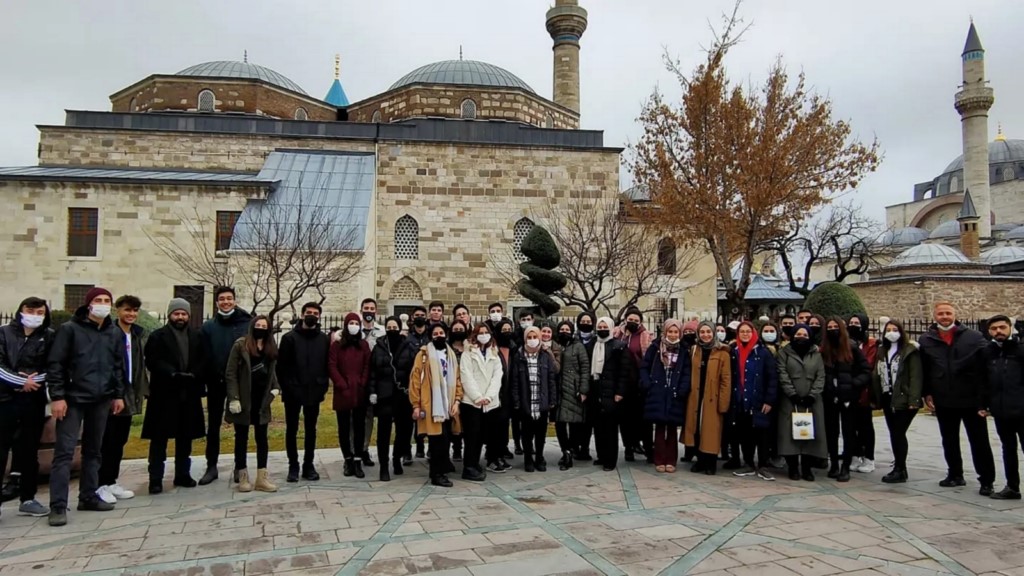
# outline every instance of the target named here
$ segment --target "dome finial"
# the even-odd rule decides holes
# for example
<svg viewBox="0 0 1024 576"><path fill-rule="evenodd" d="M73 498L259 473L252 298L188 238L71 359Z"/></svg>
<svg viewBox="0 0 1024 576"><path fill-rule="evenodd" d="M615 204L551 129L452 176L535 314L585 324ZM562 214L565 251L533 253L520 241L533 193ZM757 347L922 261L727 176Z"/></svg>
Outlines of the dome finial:
<svg viewBox="0 0 1024 576"><path fill-rule="evenodd" d="M1007 140L1002 130L1001 122L996 125L998 126L997 131L997 136L995 137L995 141L999 142L1003 142Z"/></svg>
<svg viewBox="0 0 1024 576"><path fill-rule="evenodd" d="M243 61L244 63L248 63L247 49L243 51Z"/></svg>
<svg viewBox="0 0 1024 576"><path fill-rule="evenodd" d="M335 57L335 70L334 68L335 75L335 79L340 79L340 54L336 54Z"/></svg>
<svg viewBox="0 0 1024 576"><path fill-rule="evenodd" d="M460 45L459 50L459 60L462 61L463 59L463 49L462 45Z"/></svg>

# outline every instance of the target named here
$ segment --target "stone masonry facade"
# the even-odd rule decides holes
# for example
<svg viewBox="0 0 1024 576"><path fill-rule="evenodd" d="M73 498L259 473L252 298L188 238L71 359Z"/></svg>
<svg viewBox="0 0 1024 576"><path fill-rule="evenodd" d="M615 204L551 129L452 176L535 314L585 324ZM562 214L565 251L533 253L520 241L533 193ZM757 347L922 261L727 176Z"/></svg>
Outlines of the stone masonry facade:
<svg viewBox="0 0 1024 576"><path fill-rule="evenodd" d="M941 301L950 301L956 306L959 316L967 318L985 318L999 313L1018 318L1024 317L1024 303L1020 296L1024 286L1024 277L992 276L908 276L899 278L868 281L851 285L866 307L869 316L876 318L883 315L895 318L931 318L934 305Z"/></svg>

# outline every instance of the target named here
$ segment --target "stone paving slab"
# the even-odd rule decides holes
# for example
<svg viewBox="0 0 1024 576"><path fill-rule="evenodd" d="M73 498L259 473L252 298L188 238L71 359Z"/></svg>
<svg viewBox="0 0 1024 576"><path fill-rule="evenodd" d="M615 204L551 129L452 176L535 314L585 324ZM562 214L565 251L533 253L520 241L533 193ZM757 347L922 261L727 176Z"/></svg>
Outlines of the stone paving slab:
<svg viewBox="0 0 1024 576"><path fill-rule="evenodd" d="M51 529L44 519L19 517L8 503L0 520L0 574L249 575L385 575L428 574L472 576L704 574L708 576L874 574L921 576L940 574L1024 575L1024 503L995 501L978 496L976 480L961 489L941 489L937 484L945 469L935 419L921 415L911 429L910 483L892 486L880 483L891 461L884 422L876 418L878 470L841 485L823 477L814 483L737 477L723 471L712 477L690 473L658 474L644 463L621 464L617 472L605 473L584 462L567 472L525 473L518 458L516 468L478 485L458 480L450 490L430 486L422 459L388 484L375 481L379 468L367 468L367 479L357 480L341 476L341 455L334 450L319 451L320 483L284 483L285 455L271 454L270 466L281 489L277 494L237 493L229 487L227 457L219 481L208 487L181 490L165 484L165 494L148 496L144 461L125 462L121 482L139 494L108 513L69 511L69 526ZM553 463L559 457L552 438L546 456ZM1001 453L996 434L990 433L995 454ZM46 488L41 486L40 501L47 501Z"/></svg>

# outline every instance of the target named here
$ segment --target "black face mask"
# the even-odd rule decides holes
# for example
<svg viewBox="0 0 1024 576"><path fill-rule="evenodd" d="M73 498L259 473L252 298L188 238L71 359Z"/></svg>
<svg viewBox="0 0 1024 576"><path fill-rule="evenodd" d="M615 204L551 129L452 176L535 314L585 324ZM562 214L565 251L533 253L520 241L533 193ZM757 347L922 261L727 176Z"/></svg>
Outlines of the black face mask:
<svg viewBox="0 0 1024 576"><path fill-rule="evenodd" d="M497 342L500 347L509 347L512 341L512 334L503 332L497 335Z"/></svg>
<svg viewBox="0 0 1024 576"><path fill-rule="evenodd" d="M833 329L831 330L826 330L826 334L830 344L834 345L838 345L840 341L840 331L837 329Z"/></svg>
<svg viewBox="0 0 1024 576"><path fill-rule="evenodd" d="M598 338L608 338L610 335L610 330L597 330L596 334Z"/></svg>
<svg viewBox="0 0 1024 576"><path fill-rule="evenodd" d="M400 344L402 340L401 332L398 330L386 330L386 336L389 344L392 349L396 348Z"/></svg>
<svg viewBox="0 0 1024 576"><path fill-rule="evenodd" d="M413 323L414 327L420 328L425 327L427 323L427 319L423 317L413 317Z"/></svg>
<svg viewBox="0 0 1024 576"><path fill-rule="evenodd" d="M693 333L688 333L683 335L682 339L688 346L692 346L696 344L697 340L697 335Z"/></svg>
<svg viewBox="0 0 1024 576"><path fill-rule="evenodd" d="M307 315L303 317L303 322L306 327L311 328L318 324L319 320L316 316L312 315Z"/></svg>
<svg viewBox="0 0 1024 576"><path fill-rule="evenodd" d="M847 326L848 332L850 338L857 341L863 341L863 329L859 326Z"/></svg>
<svg viewBox="0 0 1024 576"><path fill-rule="evenodd" d="M786 338L792 340L793 336L795 332L795 326L782 326L782 332Z"/></svg>
<svg viewBox="0 0 1024 576"><path fill-rule="evenodd" d="M592 324L579 324L578 326L578 330L583 333L586 334L590 334L593 330L594 328Z"/></svg>
<svg viewBox="0 0 1024 576"><path fill-rule="evenodd" d="M820 342L821 334L821 326L810 326L810 338L816 342Z"/></svg>
<svg viewBox="0 0 1024 576"><path fill-rule="evenodd" d="M565 346L569 345L572 341L573 337L571 333L559 333L557 336L557 340L561 345Z"/></svg>
<svg viewBox="0 0 1024 576"><path fill-rule="evenodd" d="M362 317L363 317L364 322L369 323L370 323L374 322L375 318L375 313L368 312L364 312Z"/></svg>
<svg viewBox="0 0 1024 576"><path fill-rule="evenodd" d="M809 350L811 346L810 340L806 338L797 338L792 341L791 345L795 351L801 354L806 354Z"/></svg>
<svg viewBox="0 0 1024 576"><path fill-rule="evenodd" d="M626 328L629 332L634 333L636 333L639 329L639 323L633 322L627 322L626 324Z"/></svg>
<svg viewBox="0 0 1024 576"><path fill-rule="evenodd" d="M461 342L465 341L468 336L466 332L451 332L451 340L454 342Z"/></svg>
<svg viewBox="0 0 1024 576"><path fill-rule="evenodd" d="M439 350L443 350L446 348L447 340L445 336L440 336L432 339L433 344L435 348Z"/></svg>
<svg viewBox="0 0 1024 576"><path fill-rule="evenodd" d="M254 339L258 340L262 340L266 338L269 333L269 329L265 328L254 328L252 332Z"/></svg>

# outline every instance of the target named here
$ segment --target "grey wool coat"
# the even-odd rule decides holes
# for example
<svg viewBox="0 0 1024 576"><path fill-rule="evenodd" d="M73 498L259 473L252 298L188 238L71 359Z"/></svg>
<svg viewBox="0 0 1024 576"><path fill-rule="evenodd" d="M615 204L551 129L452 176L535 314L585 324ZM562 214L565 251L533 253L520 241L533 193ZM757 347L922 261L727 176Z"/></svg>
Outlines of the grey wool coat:
<svg viewBox="0 0 1024 576"><path fill-rule="evenodd" d="M269 382L263 398L251 398L251 360L245 345L245 336L235 341L230 351L228 363L225 370L225 376L227 391L225 406L225 420L232 424L249 424L251 411L255 408L259 409L259 421L261 425L270 423L271 418L271 404L274 398L273 390L280 391L276 371L276 360L265 360L264 364L269 372ZM229 404L234 400L240 401L242 409L239 414L232 414L228 408Z"/></svg>
<svg viewBox="0 0 1024 576"><path fill-rule="evenodd" d="M585 423L585 407L580 397L581 386L590 378L590 360L586 349L583 343L576 338L562 353L560 359L559 396L555 417L555 422L572 423Z"/></svg>
<svg viewBox="0 0 1024 576"><path fill-rule="evenodd" d="M778 448L780 456L791 456L802 455L823 458L827 457L827 447L825 431L824 408L822 398L825 382L825 365L816 345L803 358L789 346L780 349L777 360L779 384L778 413ZM816 399L811 411L813 415L815 439L811 440L794 440L792 436L792 417L795 409L789 397L810 395Z"/></svg>

